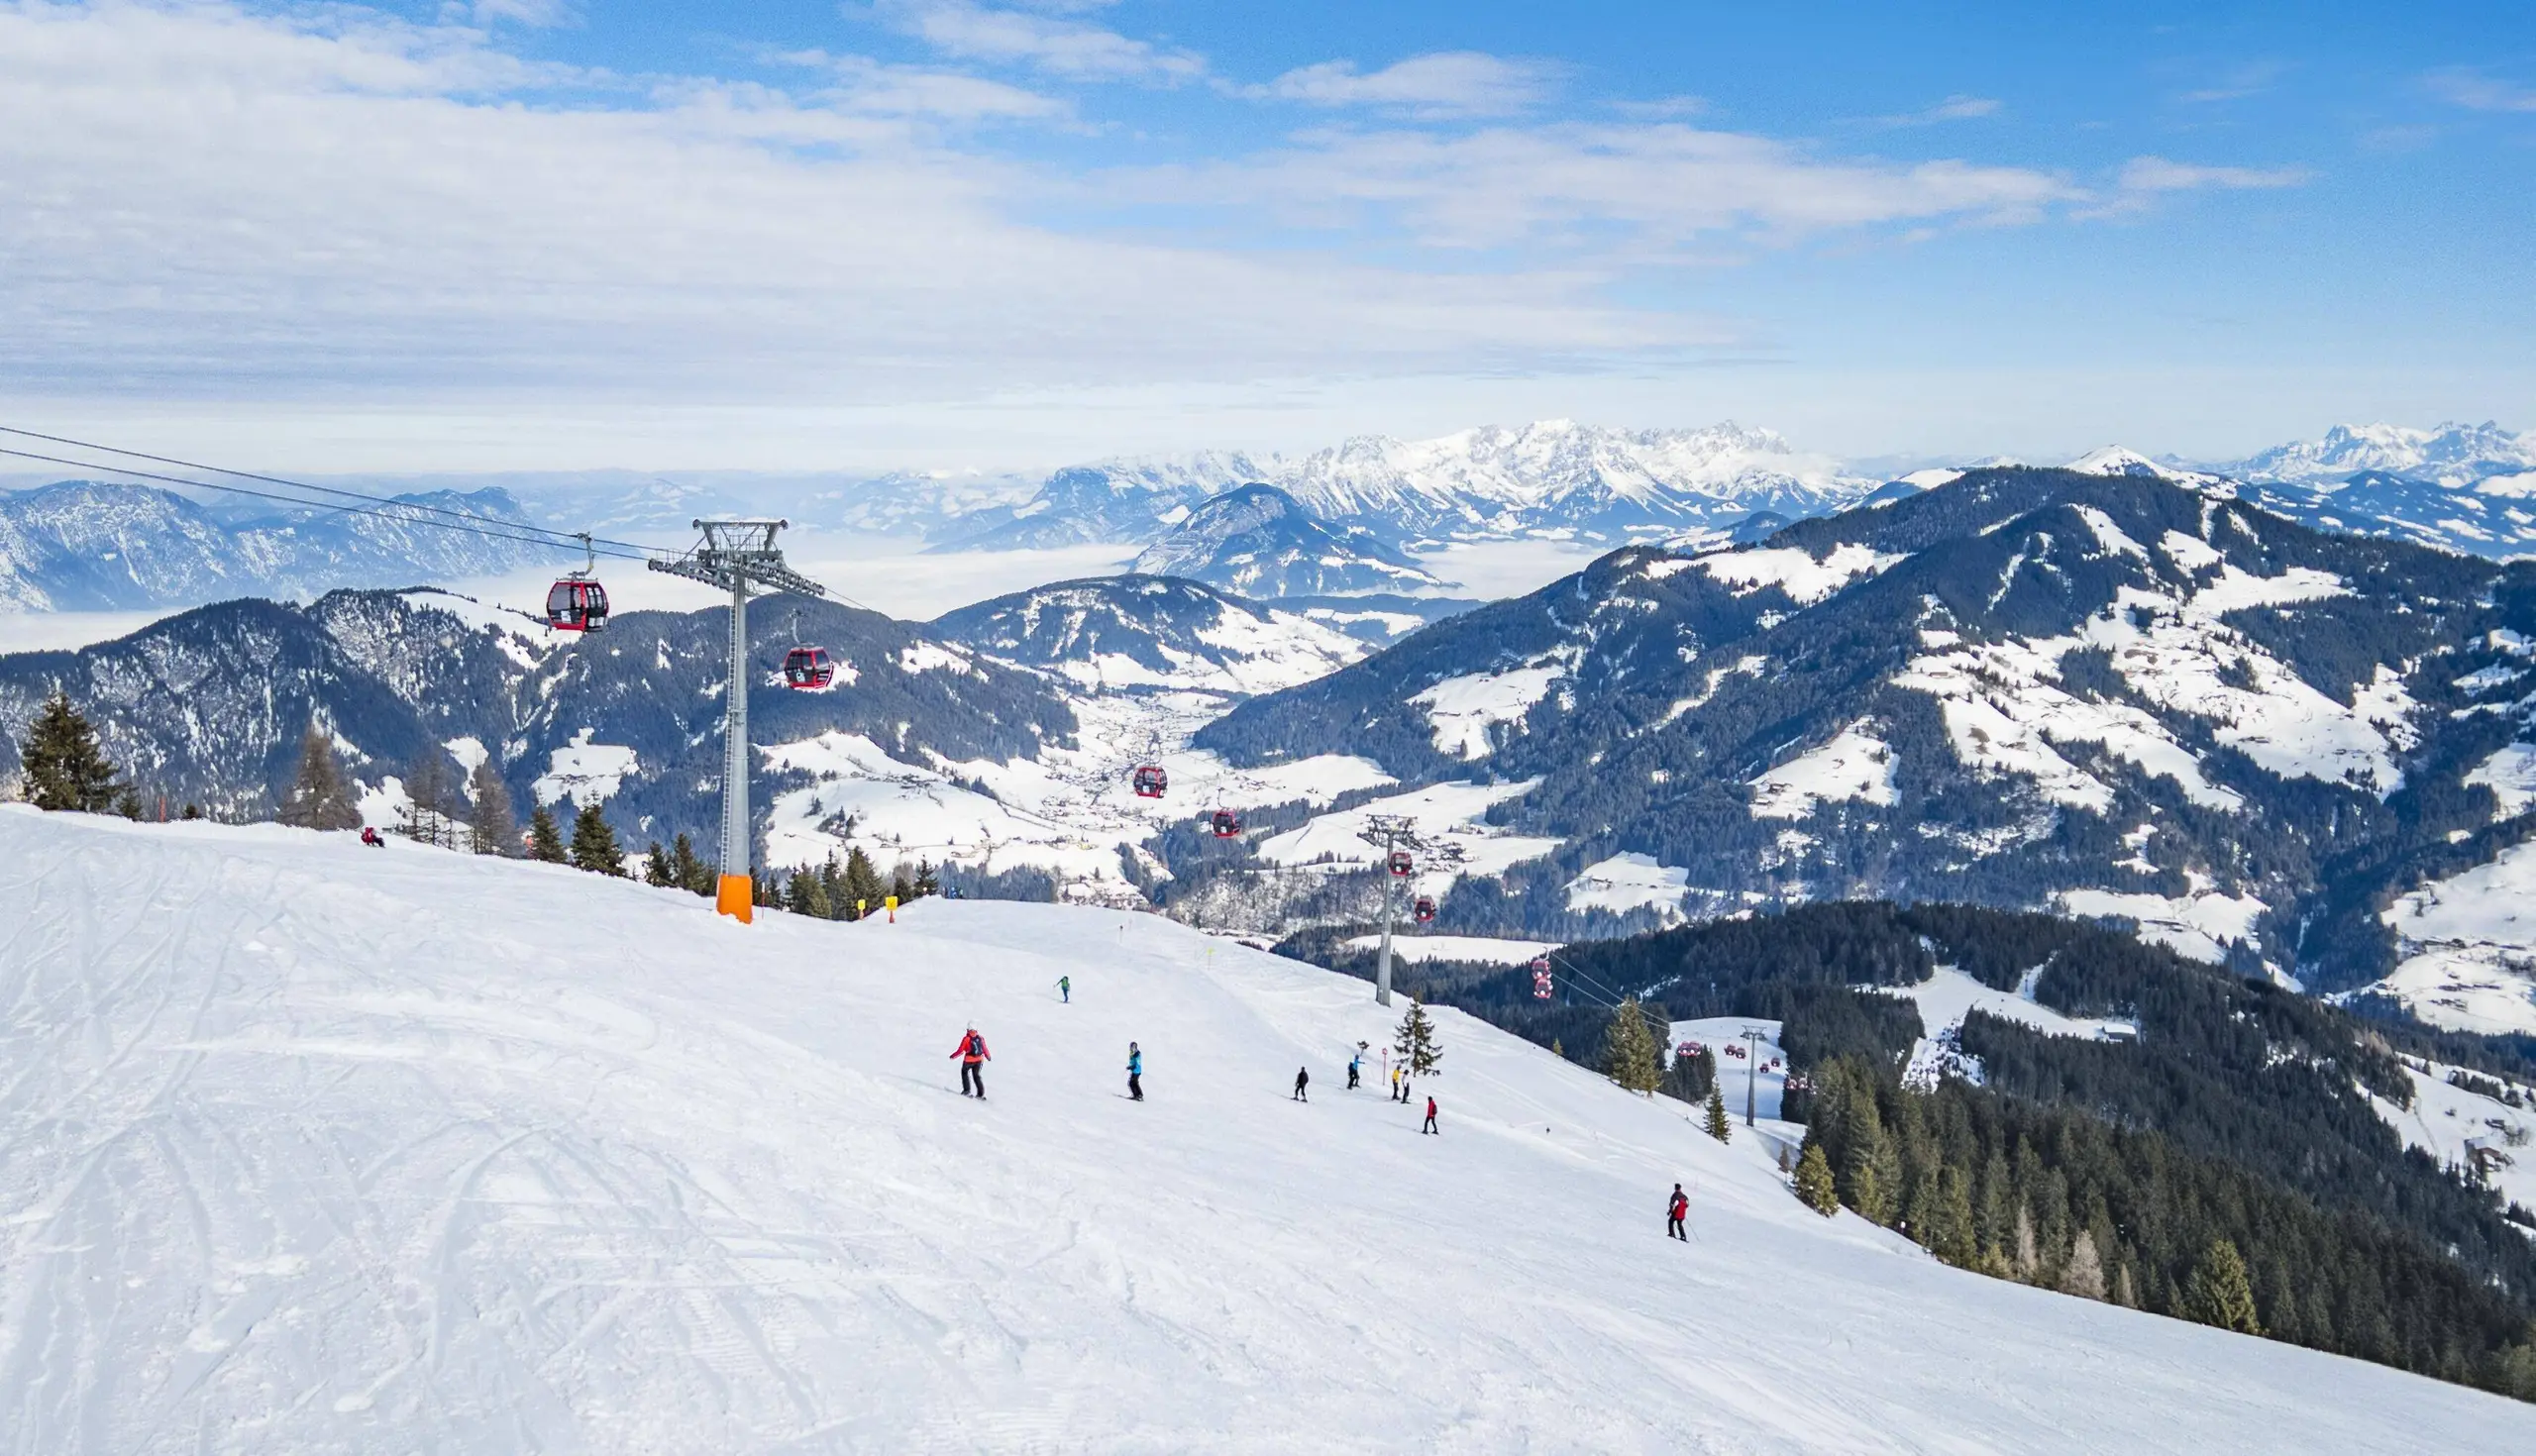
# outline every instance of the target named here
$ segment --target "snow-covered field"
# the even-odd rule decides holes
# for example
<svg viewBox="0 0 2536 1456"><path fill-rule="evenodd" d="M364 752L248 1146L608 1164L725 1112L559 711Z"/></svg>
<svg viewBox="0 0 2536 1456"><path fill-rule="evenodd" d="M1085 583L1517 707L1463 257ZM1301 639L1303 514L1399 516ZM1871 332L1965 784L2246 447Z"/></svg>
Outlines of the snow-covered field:
<svg viewBox="0 0 2536 1456"><path fill-rule="evenodd" d="M0 1447L23 1452L705 1452L979 1450L2516 1450L2536 1442L2536 1409L2405 1374L1950 1271L1850 1215L1823 1221L1793 1201L1756 1139L1709 1143L1678 1103L1636 1098L1533 1047L1442 1010L1441 1138L1376 1093L1337 1091L1346 1049L1391 1028L1362 984L1205 937L1157 917L1032 904L925 901L895 924L717 919L695 898L546 867L288 831L47 816L1 808L0 1066ZM959 1099L948 1050L972 1021L992 1044L988 1103ZM1694 1191L1694 1244L1664 1243L1659 1209L1674 1180ZM1122 1097L1127 1040L1143 1043L1148 1101ZM1318 1073L1311 1105L1287 1097L1297 1063Z"/></svg>
<svg viewBox="0 0 2536 1456"><path fill-rule="evenodd" d="M1415 838L1415 891L1441 897L1462 875L1497 876L1517 864L1543 857L1558 848L1559 840L1511 834L1483 823L1482 816L1495 804L1527 794L1537 780L1485 784L1457 780L1371 800L1349 810L1316 816L1301 827L1263 839L1256 848L1259 858L1272 865L1303 866L1326 859L1352 867L1376 863L1382 851L1362 837L1377 814L1406 819Z"/></svg>
<svg viewBox="0 0 2536 1456"><path fill-rule="evenodd" d="M1393 940L1394 957L1417 965L1435 960L1512 965L1526 964L1558 948L1558 942L1453 935L1396 934ZM1378 951L1380 935L1370 934L1351 938L1344 943L1349 950Z"/></svg>
<svg viewBox="0 0 2536 1456"><path fill-rule="evenodd" d="M1358 983L1109 909L927 901L897 923L722 922L694 899L549 868L292 832L0 813L0 978L9 993L0 1116L0 1419L17 1451L913 1451L917 1448L1269 1451L1332 1448L1853 1451L2083 1448L2524 1448L2536 1411L2470 1390L1953 1272L1849 1215L1827 1222L1794 1204L1755 1139L1702 1140L1679 1104L1645 1100L1447 1011L1440 1140L1378 1095L1335 1091L1346 1048L1391 1027ZM987 1104L957 1099L947 1048L974 1021L995 1049ZM1675 1179L1693 1186L1695 1244L1661 1244L1661 1198ZM1120 1095L1127 1037L1145 1045L1147 1103ZM1716 1308L1756 1296L1771 1309L1722 1340ZM1287 1099L1296 1062L1320 1073L1312 1107Z"/></svg>
<svg viewBox="0 0 2536 1456"><path fill-rule="evenodd" d="M2504 1199L2536 1212L2536 1089L2519 1087L2522 1106L2517 1107L2450 1084L2446 1079L2458 1070L2446 1064L2426 1063L2427 1073L2407 1063L2406 1071L2414 1091L2413 1105L2406 1109L2369 1093L2372 1106L2409 1145L2426 1151L2444 1167L2466 1168L2476 1146L2498 1155L2488 1177Z"/></svg>
<svg viewBox="0 0 2536 1456"><path fill-rule="evenodd" d="M2397 997L2415 1014L2440 1026L2488 1034L2536 1031L2536 842L2507 848L2493 861L2399 896L2380 918L2395 932L2402 960L2394 972L2373 988Z"/></svg>

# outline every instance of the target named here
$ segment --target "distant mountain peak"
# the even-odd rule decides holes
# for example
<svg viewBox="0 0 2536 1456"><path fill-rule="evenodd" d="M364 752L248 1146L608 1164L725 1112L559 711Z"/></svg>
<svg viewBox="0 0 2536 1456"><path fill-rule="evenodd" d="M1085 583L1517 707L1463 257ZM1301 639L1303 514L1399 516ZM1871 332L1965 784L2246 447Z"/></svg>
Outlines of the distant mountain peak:
<svg viewBox="0 0 2536 1456"><path fill-rule="evenodd" d="M1342 595L1369 592L1416 592L1445 585L1399 551L1363 528L1334 529L1319 519L1290 493L1273 485L1254 481L1226 490L1199 504L1166 536L1141 553L1130 570L1144 574L1185 576L1255 598L1295 595Z"/></svg>

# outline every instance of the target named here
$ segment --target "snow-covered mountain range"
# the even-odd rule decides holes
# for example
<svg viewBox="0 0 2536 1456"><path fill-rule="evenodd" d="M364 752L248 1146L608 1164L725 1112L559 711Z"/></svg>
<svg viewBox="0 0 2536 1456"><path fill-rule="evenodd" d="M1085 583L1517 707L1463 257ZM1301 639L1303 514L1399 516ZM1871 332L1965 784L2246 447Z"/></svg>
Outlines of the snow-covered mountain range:
<svg viewBox="0 0 2536 1456"><path fill-rule="evenodd" d="M2340 989L2371 983L2396 966L2395 933L2378 917L2395 893L2489 860L2536 830L2527 646L2536 635L2536 569L2314 531L2210 490L2139 472L1978 470L1905 500L1796 524L1762 545L1691 555L1633 547L1536 593L1444 622L1330 677L1239 705L1195 740L1238 766L1346 747L1408 784L1477 779L1509 787L1490 818L1532 848L1476 901L1507 930L1567 932L1566 912L1638 906L1669 916L1804 898L1927 894L2129 917L2191 952Z"/></svg>
<svg viewBox="0 0 2536 1456"><path fill-rule="evenodd" d="M1243 696L1313 681L1367 655L1369 644L1305 616L1255 605L1192 579L1131 573L1056 583L981 602L935 619L933 630L1000 660L1049 670L1091 690L1160 689Z"/></svg>
<svg viewBox="0 0 2536 1456"><path fill-rule="evenodd" d="M511 538L436 528L422 511L409 516L260 506L253 510L209 507L160 488L94 481L68 481L0 495L0 609L27 611L116 610L182 605L244 594L314 596L340 586L404 585L489 574L559 558L557 552ZM505 492L489 489L399 495L399 502L525 524L528 518Z"/></svg>
<svg viewBox="0 0 2536 1456"><path fill-rule="evenodd" d="M1130 571L1143 574L1181 576L1214 584L1248 597L1339 596L1369 593L1409 593L1441 588L1447 584L1416 565L1408 556L1365 527L1324 525L1288 493L1273 486L1250 483L1203 500L1135 559Z"/></svg>

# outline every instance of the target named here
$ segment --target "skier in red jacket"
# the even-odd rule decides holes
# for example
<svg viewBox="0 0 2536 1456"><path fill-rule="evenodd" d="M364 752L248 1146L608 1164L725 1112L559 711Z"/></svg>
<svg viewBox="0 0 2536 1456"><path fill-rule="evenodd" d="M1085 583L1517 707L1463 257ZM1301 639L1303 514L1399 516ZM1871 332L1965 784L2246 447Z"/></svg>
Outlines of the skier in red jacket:
<svg viewBox="0 0 2536 1456"><path fill-rule="evenodd" d="M969 1027L951 1057L962 1061L962 1094L968 1095L972 1093L982 1100L985 1096L983 1085L982 1062L993 1059L982 1036L975 1027Z"/></svg>
<svg viewBox="0 0 2536 1456"><path fill-rule="evenodd" d="M1678 1182L1674 1187L1668 1207L1668 1237L1688 1241L1684 1231L1689 1199Z"/></svg>
<svg viewBox="0 0 2536 1456"><path fill-rule="evenodd" d="M1440 1135L1436 1122L1437 1106L1435 1099L1430 1095L1426 1100L1426 1114L1422 1133Z"/></svg>

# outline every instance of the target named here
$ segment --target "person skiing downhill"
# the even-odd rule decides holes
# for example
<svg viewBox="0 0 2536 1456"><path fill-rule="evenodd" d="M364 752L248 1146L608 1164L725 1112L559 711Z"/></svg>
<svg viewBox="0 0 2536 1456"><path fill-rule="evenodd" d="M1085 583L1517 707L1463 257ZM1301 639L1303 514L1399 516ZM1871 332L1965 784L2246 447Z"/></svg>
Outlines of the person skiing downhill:
<svg viewBox="0 0 2536 1456"><path fill-rule="evenodd" d="M1061 1001L1070 1005L1070 976L1061 976L1058 986L1061 993Z"/></svg>
<svg viewBox="0 0 2536 1456"><path fill-rule="evenodd" d="M962 1095L974 1094L981 1099L986 1098L983 1085L982 1062L993 1059L981 1035L973 1025L965 1033L960 1043L950 1057L962 1061Z"/></svg>
<svg viewBox="0 0 2536 1456"><path fill-rule="evenodd" d="M1307 1089L1309 1082L1308 1069L1299 1067L1291 1099L1308 1102Z"/></svg>
<svg viewBox="0 0 2536 1456"><path fill-rule="evenodd" d="M1360 1084L1361 1052L1351 1056L1347 1069L1347 1090L1358 1090Z"/></svg>
<svg viewBox="0 0 2536 1456"><path fill-rule="evenodd" d="M1131 1040L1127 1065L1128 1090L1131 1100L1143 1100L1140 1083L1142 1060L1138 1044Z"/></svg>
<svg viewBox="0 0 2536 1456"><path fill-rule="evenodd" d="M1681 1184L1675 1183L1668 1206L1668 1237L1686 1241L1685 1222L1689 1201Z"/></svg>
<svg viewBox="0 0 2536 1456"><path fill-rule="evenodd" d="M1435 1099L1430 1095L1426 1101L1425 1121L1421 1133L1440 1135L1436 1122L1437 1106Z"/></svg>

